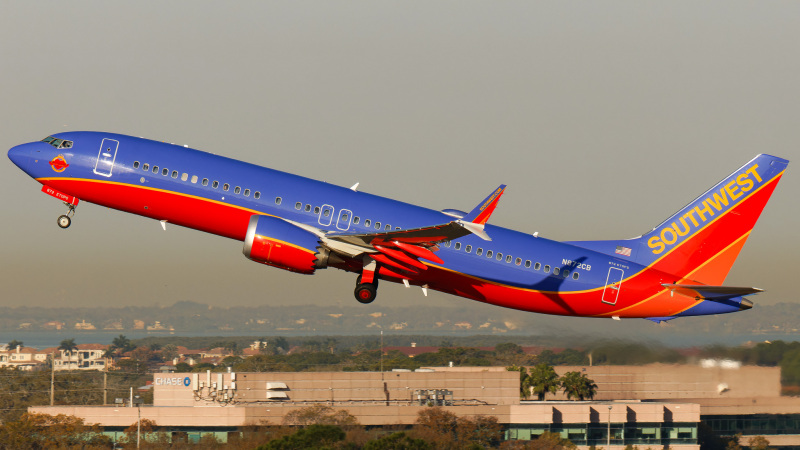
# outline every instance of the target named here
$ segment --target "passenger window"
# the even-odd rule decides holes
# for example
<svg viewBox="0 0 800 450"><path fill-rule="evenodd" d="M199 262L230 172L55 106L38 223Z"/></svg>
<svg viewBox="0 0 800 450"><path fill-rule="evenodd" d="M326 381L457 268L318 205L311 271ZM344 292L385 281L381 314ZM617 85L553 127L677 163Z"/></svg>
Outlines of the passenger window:
<svg viewBox="0 0 800 450"><path fill-rule="evenodd" d="M202 181L202 185L204 186L208 186L209 180L206 178L205 177Z"/></svg>
<svg viewBox="0 0 800 450"><path fill-rule="evenodd" d="M461 244L462 243L459 242L455 243L454 248L456 250L460 250L461 246Z"/></svg>
<svg viewBox="0 0 800 450"><path fill-rule="evenodd" d="M249 197L250 193L250 190L249 189L245 189L243 194L245 197Z"/></svg>
<svg viewBox="0 0 800 450"><path fill-rule="evenodd" d="M218 181L213 181L212 183L212 187L213 189L217 189L219 185Z"/></svg>
<svg viewBox="0 0 800 450"><path fill-rule="evenodd" d="M562 275L565 278L567 278L569 274L569 270L563 270Z"/></svg>
<svg viewBox="0 0 800 450"><path fill-rule="evenodd" d="M538 262L536 262L534 266L534 270L538 271L541 267L541 264Z"/></svg>
<svg viewBox="0 0 800 450"><path fill-rule="evenodd" d="M302 208L302 204L299 202L298 201L295 205L295 208L296 210L300 210Z"/></svg>
<svg viewBox="0 0 800 450"><path fill-rule="evenodd" d="M152 172L157 174L159 170L159 167L158 166L153 166L152 171Z"/></svg>
<svg viewBox="0 0 800 450"><path fill-rule="evenodd" d="M401 230L401 227L395 227L395 230Z"/></svg>
<svg viewBox="0 0 800 450"><path fill-rule="evenodd" d="M578 280L579 278L579 272L573 272L572 277L574 280Z"/></svg>
<svg viewBox="0 0 800 450"><path fill-rule="evenodd" d="M558 267L554 267L553 270L553 274L555 275L559 275L559 273L560 269Z"/></svg>
<svg viewBox="0 0 800 450"><path fill-rule="evenodd" d="M311 210L311 206L310 204L306 204L305 206L305 210L306 212L310 212Z"/></svg>
<svg viewBox="0 0 800 450"><path fill-rule="evenodd" d="M316 215L320 213L320 207L314 207L314 214Z"/></svg>
<svg viewBox="0 0 800 450"><path fill-rule="evenodd" d="M239 194L241 192L241 188L238 186L237 185L234 189L234 192L235 194Z"/></svg>
<svg viewBox="0 0 800 450"><path fill-rule="evenodd" d="M545 265L543 271L545 273L549 273L550 271L550 267L549 265Z"/></svg>
<svg viewBox="0 0 800 450"><path fill-rule="evenodd" d="M359 216L355 216L353 219L353 224L358 224L360 222L360 218Z"/></svg>
<svg viewBox="0 0 800 450"><path fill-rule="evenodd" d="M530 260L526 260L525 265L526 268L530 268L531 266L531 262Z"/></svg>
<svg viewBox="0 0 800 450"><path fill-rule="evenodd" d="M347 214L342 214L341 219L343 222L347 222L349 217Z"/></svg>
<svg viewBox="0 0 800 450"><path fill-rule="evenodd" d="M198 178L195 174L191 179L191 183L196 184L198 180Z"/></svg>
<svg viewBox="0 0 800 450"><path fill-rule="evenodd" d="M491 258L493 255L493 251L491 250L487 250L486 254L487 258Z"/></svg>
<svg viewBox="0 0 800 450"><path fill-rule="evenodd" d="M467 245L465 248L465 252L467 253L471 253L472 247L471 245Z"/></svg>
<svg viewBox="0 0 800 450"><path fill-rule="evenodd" d="M142 168L144 171L148 171L150 166L149 165L148 163L144 163L142 167Z"/></svg>
<svg viewBox="0 0 800 450"><path fill-rule="evenodd" d="M275 199L275 203L276 205L280 205L282 202L282 198L280 197L276 197Z"/></svg>
<svg viewBox="0 0 800 450"><path fill-rule="evenodd" d="M181 176L181 181L185 181L184 182L188 180L188 175L187 173L183 173Z"/></svg>
<svg viewBox="0 0 800 450"><path fill-rule="evenodd" d="M371 225L371 221L370 219L366 219L365 222L365 227L369 228Z"/></svg>
<svg viewBox="0 0 800 450"><path fill-rule="evenodd" d="M381 223L376 221L374 229L379 230L381 227Z"/></svg>
<svg viewBox="0 0 800 450"><path fill-rule="evenodd" d="M520 259L522 258L518 258L515 260L515 264L519 266L520 265L521 265L522 260Z"/></svg>
<svg viewBox="0 0 800 450"><path fill-rule="evenodd" d="M496 255L496 259L499 261L501 261L503 257L503 254L499 252Z"/></svg>
<svg viewBox="0 0 800 450"><path fill-rule="evenodd" d="M511 263L512 259L512 256L511 255L507 255L506 257L506 261L507 263Z"/></svg>
<svg viewBox="0 0 800 450"><path fill-rule="evenodd" d="M483 254L483 250L482 248L478 248L476 251L476 255L478 255L479 256Z"/></svg>
<svg viewBox="0 0 800 450"><path fill-rule="evenodd" d="M139 161L134 161L133 166L133 168L138 169L140 165Z"/></svg>
<svg viewBox="0 0 800 450"><path fill-rule="evenodd" d="M258 191L257 190L254 194L254 198L256 199L260 199L261 193Z"/></svg>
<svg viewBox="0 0 800 450"><path fill-rule="evenodd" d="M384 231L390 231L391 229L391 225L386 224L384 229L386 230Z"/></svg>
<svg viewBox="0 0 800 450"><path fill-rule="evenodd" d="M167 176L169 172L167 168L165 168L162 170L162 174L163 176Z"/></svg>
<svg viewBox="0 0 800 450"><path fill-rule="evenodd" d="M449 248L451 246L451 242L449 241L445 241L444 243L445 247Z"/></svg>
<svg viewBox="0 0 800 450"><path fill-rule="evenodd" d="M223 184L223 189L224 191L228 191L230 186L228 185L230 184L227 183Z"/></svg>
<svg viewBox="0 0 800 450"><path fill-rule="evenodd" d="M177 178L178 176L178 171L173 170L172 173L172 178Z"/></svg>
<svg viewBox="0 0 800 450"><path fill-rule="evenodd" d="M329 216L331 211L329 210L331 209L325 209L323 212L323 216L326 217L328 217Z"/></svg>

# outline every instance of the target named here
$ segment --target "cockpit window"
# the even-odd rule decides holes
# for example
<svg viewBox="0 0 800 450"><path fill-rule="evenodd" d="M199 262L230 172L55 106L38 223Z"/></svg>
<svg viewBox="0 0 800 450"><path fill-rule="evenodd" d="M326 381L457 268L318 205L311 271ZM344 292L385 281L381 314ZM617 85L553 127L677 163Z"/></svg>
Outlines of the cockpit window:
<svg viewBox="0 0 800 450"><path fill-rule="evenodd" d="M58 149L65 148L71 148L74 142L70 141L56 138L49 136L41 140L42 142L46 142Z"/></svg>

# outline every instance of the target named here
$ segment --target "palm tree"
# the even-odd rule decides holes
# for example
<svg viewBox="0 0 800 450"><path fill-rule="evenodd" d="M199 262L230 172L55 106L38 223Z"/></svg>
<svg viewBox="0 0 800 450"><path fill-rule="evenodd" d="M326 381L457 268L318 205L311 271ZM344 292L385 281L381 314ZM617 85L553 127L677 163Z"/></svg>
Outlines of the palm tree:
<svg viewBox="0 0 800 450"><path fill-rule="evenodd" d="M542 363L537 365L530 370L529 381L530 386L532 387L533 393L537 395L539 401L544 401L546 393L550 393L555 394L560 386L560 380L553 367L544 363Z"/></svg>
<svg viewBox="0 0 800 450"><path fill-rule="evenodd" d="M75 342L75 338L68 339L62 340L58 349L63 351L63 353L67 354L69 358L68 359L68 369L71 364L71 356L78 348Z"/></svg>
<svg viewBox="0 0 800 450"><path fill-rule="evenodd" d="M120 334L118 337L114 338L112 342L112 346L119 349L121 353L125 353L133 350L136 346L132 345L131 341L124 335Z"/></svg>
<svg viewBox="0 0 800 450"><path fill-rule="evenodd" d="M567 372L561 379L561 385L568 399L576 398L582 401L586 399L593 399L596 393L597 387L593 380L589 379L586 375L579 372Z"/></svg>
<svg viewBox="0 0 800 450"><path fill-rule="evenodd" d="M518 371L520 375L520 399L527 399L530 397L531 379L526 368L518 366L510 366L505 369L508 371Z"/></svg>

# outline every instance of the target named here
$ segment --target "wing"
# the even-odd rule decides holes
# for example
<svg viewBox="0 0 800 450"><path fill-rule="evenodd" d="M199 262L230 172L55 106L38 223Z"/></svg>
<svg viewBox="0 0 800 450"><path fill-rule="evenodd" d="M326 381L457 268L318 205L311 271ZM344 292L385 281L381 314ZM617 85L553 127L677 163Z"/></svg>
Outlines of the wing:
<svg viewBox="0 0 800 450"><path fill-rule="evenodd" d="M414 274L428 268L419 261L420 257L443 265L442 260L434 254L441 242L452 240L471 234L475 234L485 240L492 240L484 231L484 226L494 210L506 186L502 184L469 213L463 218L445 223L412 229L372 233L331 233L320 236L322 243L334 252L353 258L361 254L368 254L371 258L385 266L401 271L395 274Z"/></svg>

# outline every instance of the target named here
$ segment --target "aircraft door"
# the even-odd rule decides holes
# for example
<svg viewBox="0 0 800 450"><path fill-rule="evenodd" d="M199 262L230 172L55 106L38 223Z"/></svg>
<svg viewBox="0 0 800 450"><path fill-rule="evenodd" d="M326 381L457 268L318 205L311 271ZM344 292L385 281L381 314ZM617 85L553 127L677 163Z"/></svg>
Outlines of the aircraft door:
<svg viewBox="0 0 800 450"><path fill-rule="evenodd" d="M345 209L341 209L339 217L338 217L336 225L337 229L344 231L348 230L352 219L352 212Z"/></svg>
<svg viewBox="0 0 800 450"><path fill-rule="evenodd" d="M118 148L119 142L116 140L105 138L102 142L98 154L94 170L95 174L107 177L111 176Z"/></svg>
<svg viewBox="0 0 800 450"><path fill-rule="evenodd" d="M620 289L622 280L624 275L624 271L618 268L611 267L609 270L605 287L602 298L602 302L613 305L616 304Z"/></svg>
<svg viewBox="0 0 800 450"><path fill-rule="evenodd" d="M330 226L333 220L334 208L330 205L323 205L321 209L318 221L320 225L325 226Z"/></svg>

